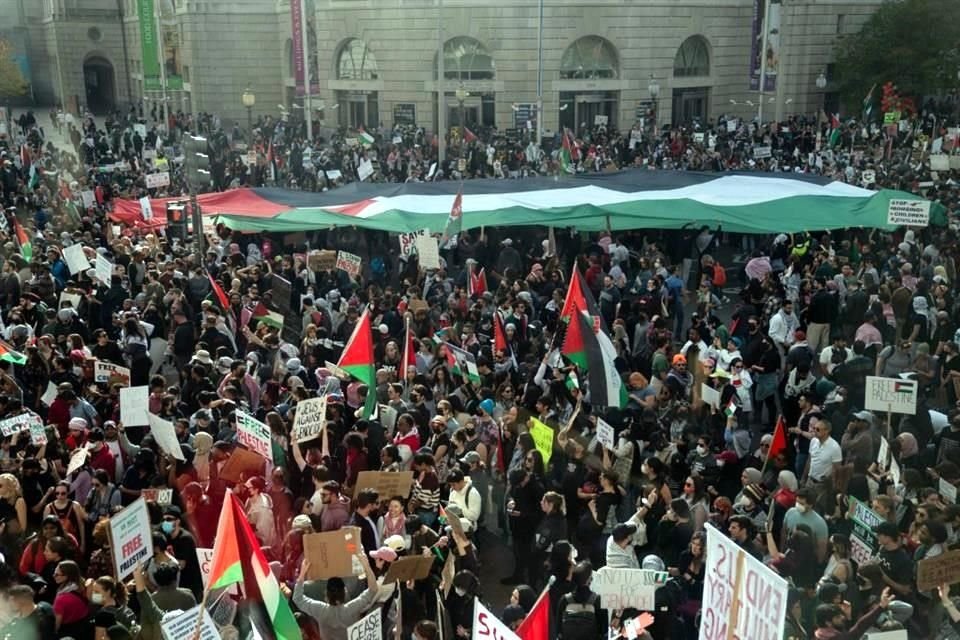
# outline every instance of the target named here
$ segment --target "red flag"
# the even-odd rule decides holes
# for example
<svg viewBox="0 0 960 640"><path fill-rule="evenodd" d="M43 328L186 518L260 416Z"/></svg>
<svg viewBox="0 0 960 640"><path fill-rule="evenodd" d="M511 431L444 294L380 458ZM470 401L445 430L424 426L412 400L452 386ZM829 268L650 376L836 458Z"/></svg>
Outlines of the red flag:
<svg viewBox="0 0 960 640"><path fill-rule="evenodd" d="M780 416L777 421L773 437L768 453L768 460L773 458L786 450L787 446L786 429L783 416Z"/></svg>
<svg viewBox="0 0 960 640"><path fill-rule="evenodd" d="M505 329L503 324L503 320L499 312L494 312L494 352L501 351L506 353L507 349L507 344L505 334Z"/></svg>
<svg viewBox="0 0 960 640"><path fill-rule="evenodd" d="M213 292L223 311L229 311L230 309L229 299L221 286L212 276L208 271L208 276Z"/></svg>
<svg viewBox="0 0 960 640"><path fill-rule="evenodd" d="M485 274L485 269L481 268L479 272L475 274L471 271L469 275L469 288L468 293L470 296L477 295L481 295L487 291L487 282Z"/></svg>
<svg viewBox="0 0 960 640"><path fill-rule="evenodd" d="M464 126L464 137L466 142L469 143L476 141L478 138L468 127Z"/></svg>
<svg viewBox="0 0 960 640"><path fill-rule="evenodd" d="M462 184L455 198L443 233L439 244L442 248L454 237L460 233L462 229L462 212L463 214L462 203L463 197Z"/></svg>
<svg viewBox="0 0 960 640"><path fill-rule="evenodd" d="M548 640L549 636L550 600L548 595L549 591L549 587L543 590L535 604L516 630L516 634L520 640Z"/></svg>
<svg viewBox="0 0 960 640"><path fill-rule="evenodd" d="M404 371L402 373L404 380L406 380L406 368L412 366L416 367L416 353L413 336L413 333L408 322L406 326L405 345L404 350L403 361Z"/></svg>

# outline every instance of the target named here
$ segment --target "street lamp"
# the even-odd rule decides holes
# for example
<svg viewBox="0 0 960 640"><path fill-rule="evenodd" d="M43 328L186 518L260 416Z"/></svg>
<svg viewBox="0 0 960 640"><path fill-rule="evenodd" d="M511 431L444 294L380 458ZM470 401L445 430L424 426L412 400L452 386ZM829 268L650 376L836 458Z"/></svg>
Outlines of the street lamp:
<svg viewBox="0 0 960 640"><path fill-rule="evenodd" d="M460 120L460 158L458 164L458 169L462 175L466 167L465 160L465 130L465 108L464 104L466 99L470 95L461 82L455 92L459 104Z"/></svg>
<svg viewBox="0 0 960 640"><path fill-rule="evenodd" d="M648 92L654 104L654 119L653 117L654 132L656 132L658 127L659 105L658 101L660 93L660 86L656 78L651 74L648 86Z"/></svg>
<svg viewBox="0 0 960 640"><path fill-rule="evenodd" d="M248 130L252 133L252 110L255 105L256 101L255 95L248 85L242 95L242 104L247 109L248 117Z"/></svg>

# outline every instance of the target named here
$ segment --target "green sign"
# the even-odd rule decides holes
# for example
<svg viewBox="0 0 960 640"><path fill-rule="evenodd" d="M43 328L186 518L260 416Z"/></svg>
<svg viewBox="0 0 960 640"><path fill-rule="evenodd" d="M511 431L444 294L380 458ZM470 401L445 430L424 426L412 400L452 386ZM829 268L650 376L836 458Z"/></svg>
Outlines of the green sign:
<svg viewBox="0 0 960 640"><path fill-rule="evenodd" d="M896 124L900 121L901 117L901 111L891 111L884 114L884 124L887 125L892 124Z"/></svg>
<svg viewBox="0 0 960 640"><path fill-rule="evenodd" d="M163 50L162 62L165 66L166 76L166 90L181 90L183 86L181 53L179 31L175 23L165 23L157 18L155 11L155 0L138 0L138 17L143 61L142 66L145 90L163 91L163 76L161 72L161 64L158 37ZM162 33L158 33L157 24L161 23Z"/></svg>
<svg viewBox="0 0 960 640"><path fill-rule="evenodd" d="M879 549L879 542L873 529L885 520L870 508L866 503L850 498L849 518L853 523L853 529L851 533L851 558L861 565L869 561Z"/></svg>

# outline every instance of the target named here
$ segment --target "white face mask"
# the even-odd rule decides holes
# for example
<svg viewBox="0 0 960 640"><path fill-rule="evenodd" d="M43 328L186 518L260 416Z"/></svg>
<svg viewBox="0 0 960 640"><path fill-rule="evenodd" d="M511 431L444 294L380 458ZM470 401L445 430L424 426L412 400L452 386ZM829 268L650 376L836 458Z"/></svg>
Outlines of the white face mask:
<svg viewBox="0 0 960 640"><path fill-rule="evenodd" d="M102 605L104 598L103 593L91 593L91 602L96 605Z"/></svg>
<svg viewBox="0 0 960 640"><path fill-rule="evenodd" d="M796 506L797 510L801 513L805 513L807 512L809 508L807 505L802 505L804 504L797 503Z"/></svg>
<svg viewBox="0 0 960 640"><path fill-rule="evenodd" d="M455 591L458 596L462 597L466 595L466 590L458 587L455 587Z"/></svg>
<svg viewBox="0 0 960 640"><path fill-rule="evenodd" d="M749 498L744 496L740 498L739 504L743 509L748 510L752 510L753 506L753 501Z"/></svg>
<svg viewBox="0 0 960 640"><path fill-rule="evenodd" d="M697 446L696 450L698 455L703 456L707 454L708 452L707 448L702 446Z"/></svg>

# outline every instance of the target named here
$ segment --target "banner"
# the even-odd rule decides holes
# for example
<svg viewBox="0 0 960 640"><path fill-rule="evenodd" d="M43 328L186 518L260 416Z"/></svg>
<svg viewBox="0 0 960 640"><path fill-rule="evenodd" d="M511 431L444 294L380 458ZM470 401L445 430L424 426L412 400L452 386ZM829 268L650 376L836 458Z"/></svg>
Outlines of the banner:
<svg viewBox="0 0 960 640"><path fill-rule="evenodd" d="M142 68L145 88L149 90L157 90L161 88L160 62L158 56L157 34L156 29L154 0L138 0L137 6L139 27L141 44Z"/></svg>
<svg viewBox="0 0 960 640"><path fill-rule="evenodd" d="M783 638L787 608L788 582L741 548L724 534L708 523L705 555L706 571L699 640L726 640L731 637L742 638Z"/></svg>
<svg viewBox="0 0 960 640"><path fill-rule="evenodd" d="M268 460L272 460L272 442L269 427L252 416L240 410L236 410L237 422L237 442Z"/></svg>
<svg viewBox="0 0 960 640"><path fill-rule="evenodd" d="M326 425L326 395L319 398L312 398L298 402L296 406L296 411L292 430L294 441L300 443L314 439L320 436L322 430Z"/></svg>
<svg viewBox="0 0 960 640"><path fill-rule="evenodd" d="M147 508L146 502L143 498L139 498L128 506L110 518L110 530L111 546L117 578L123 580L132 573L135 566L153 555L153 545L149 514Z"/></svg>
<svg viewBox="0 0 960 640"><path fill-rule="evenodd" d="M750 69L750 89L756 91L760 89L760 75L764 57L766 57L764 91L775 91L779 65L781 0L754 0L752 27L752 35ZM766 51L763 51L765 31L767 35ZM769 12L765 11L765 6L769 1ZM765 24L767 17L770 24Z"/></svg>
<svg viewBox="0 0 960 640"><path fill-rule="evenodd" d="M292 32L293 60L293 68L296 94L299 98L306 94L306 77L309 63L310 75L310 91L311 95L319 93L320 88L316 74L312 72L316 67L316 55L304 50L304 29L308 30L306 40L308 48L315 49L316 45L315 37L311 38L312 15L314 10L313 2L309 0L291 0L290 5Z"/></svg>
<svg viewBox="0 0 960 640"><path fill-rule="evenodd" d="M482 605L479 598L475 598L474 605L474 610L471 640L519 640L518 636L507 626Z"/></svg>
<svg viewBox="0 0 960 640"><path fill-rule="evenodd" d="M600 596L602 606L609 610L621 610L627 608L633 608L643 611L655 611L655 591L669 580L669 573L645 569L633 569L604 567L594 573L590 585L591 590Z"/></svg>

